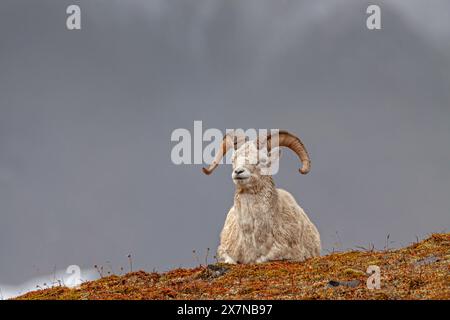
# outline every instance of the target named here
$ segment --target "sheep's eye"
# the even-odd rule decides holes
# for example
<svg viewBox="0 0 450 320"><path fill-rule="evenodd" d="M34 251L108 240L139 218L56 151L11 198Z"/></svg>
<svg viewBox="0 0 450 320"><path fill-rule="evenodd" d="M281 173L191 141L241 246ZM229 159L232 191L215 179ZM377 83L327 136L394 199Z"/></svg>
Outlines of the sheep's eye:
<svg viewBox="0 0 450 320"><path fill-rule="evenodd" d="M263 158L258 161L258 165L266 165L267 163L267 159Z"/></svg>

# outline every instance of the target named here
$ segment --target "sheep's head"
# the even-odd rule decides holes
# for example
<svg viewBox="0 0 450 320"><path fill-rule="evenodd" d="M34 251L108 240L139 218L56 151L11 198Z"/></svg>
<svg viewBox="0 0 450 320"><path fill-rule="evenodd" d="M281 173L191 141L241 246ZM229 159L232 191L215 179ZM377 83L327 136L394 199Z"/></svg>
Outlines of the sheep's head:
<svg viewBox="0 0 450 320"><path fill-rule="evenodd" d="M242 135L228 134L223 138L221 146L218 151L214 160L208 168L203 168L203 172L208 175L212 173L226 154L231 148L235 149L232 159L233 170L232 174L232 178L235 184L241 187L247 186L251 186L260 181L261 177L270 175L274 161L278 161L279 153L278 147L286 147L294 151L299 157L302 163L302 168L298 171L304 175L310 171L310 160L306 149L300 139L291 133L284 131L279 131L278 135L268 135L264 138L260 137L256 140L252 141L245 141L245 136Z"/></svg>
<svg viewBox="0 0 450 320"><path fill-rule="evenodd" d="M267 153L260 150L255 141L249 141L240 146L234 153L232 157L232 164L233 168L232 175L233 182L237 185L241 186L250 186L257 182L269 167L269 157Z"/></svg>

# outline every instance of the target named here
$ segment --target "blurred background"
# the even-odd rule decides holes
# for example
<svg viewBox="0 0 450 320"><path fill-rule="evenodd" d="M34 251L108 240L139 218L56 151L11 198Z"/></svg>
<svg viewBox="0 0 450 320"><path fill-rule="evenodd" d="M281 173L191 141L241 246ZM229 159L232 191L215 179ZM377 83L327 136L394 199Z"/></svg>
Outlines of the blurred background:
<svg viewBox="0 0 450 320"><path fill-rule="evenodd" d="M203 263L208 247L212 263L225 217L234 200L230 164L219 167L212 176L204 176L199 165L173 165L170 158L172 130L179 128L193 129L194 120L202 120L204 128L281 128L297 133L304 142L312 158L312 170L307 176L297 175L298 161L294 153L284 150L279 173L275 177L276 185L290 191L317 226L322 236L323 253L373 244L377 248L404 246L433 232L448 231L450 224L450 2L445 0L417 1L297 0L142 0L118 1L2 0L0 4L0 285L14 286L75 264L86 270L100 264L118 273L129 270L128 254L132 255L134 269L160 270L197 265L194 249ZM71 3L81 6L81 31L66 30L66 9ZM366 29L366 9L370 3L380 5L382 30Z"/></svg>

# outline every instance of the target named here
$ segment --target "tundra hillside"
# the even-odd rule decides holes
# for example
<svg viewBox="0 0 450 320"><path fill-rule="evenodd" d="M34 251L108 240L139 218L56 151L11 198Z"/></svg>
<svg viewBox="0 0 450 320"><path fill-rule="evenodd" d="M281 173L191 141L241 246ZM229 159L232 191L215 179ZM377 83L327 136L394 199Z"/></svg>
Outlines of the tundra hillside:
<svg viewBox="0 0 450 320"><path fill-rule="evenodd" d="M432 235L427 239L402 249L381 251L365 250L334 253L324 256L311 258L303 262L273 262L261 264L239 265L216 264L189 269L178 269L164 273L147 273L142 271L134 272L119 276L113 275L82 284L79 289L71 289L64 287L56 287L27 293L17 299L450 299L450 233ZM381 271L381 288L369 290L366 285L368 276L365 272L370 265L378 265Z"/></svg>

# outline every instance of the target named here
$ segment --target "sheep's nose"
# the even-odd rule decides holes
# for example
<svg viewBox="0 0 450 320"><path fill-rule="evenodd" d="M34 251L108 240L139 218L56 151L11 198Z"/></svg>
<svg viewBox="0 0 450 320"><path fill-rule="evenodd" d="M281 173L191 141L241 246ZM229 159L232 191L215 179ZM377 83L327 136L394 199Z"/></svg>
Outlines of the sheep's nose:
<svg viewBox="0 0 450 320"><path fill-rule="evenodd" d="M234 172L236 175L240 175L240 174L244 173L245 170L242 168L238 168L234 170Z"/></svg>

